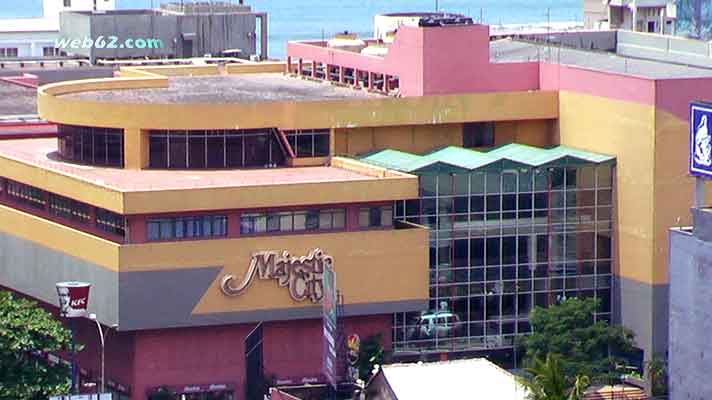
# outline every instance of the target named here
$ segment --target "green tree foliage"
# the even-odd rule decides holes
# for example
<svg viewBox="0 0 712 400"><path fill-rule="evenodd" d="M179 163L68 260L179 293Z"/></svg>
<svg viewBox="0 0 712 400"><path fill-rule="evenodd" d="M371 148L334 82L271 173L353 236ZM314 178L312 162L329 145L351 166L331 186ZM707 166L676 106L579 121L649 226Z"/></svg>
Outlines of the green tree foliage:
<svg viewBox="0 0 712 400"><path fill-rule="evenodd" d="M538 359L545 359L550 353L560 360L565 377L587 376L594 380L608 382L616 380L621 375L617 368L625 362L613 354L623 354L632 350L633 342L633 334L623 327L610 325L605 321L593 321L593 314L599 303L592 299L580 299L572 298L547 308L536 307L530 317L532 328L532 334L522 340L526 350L525 362L531 363Z"/></svg>
<svg viewBox="0 0 712 400"><path fill-rule="evenodd" d="M385 353L382 344L382 334L376 334L368 337L362 341L359 351L359 357L358 361L359 375L361 379L367 382L370 378L373 367L377 364L382 365L385 359Z"/></svg>
<svg viewBox="0 0 712 400"><path fill-rule="evenodd" d="M651 391L653 396L664 396L668 394L668 387L667 382L668 378L667 371L667 361L659 355L655 355L646 363L646 367L650 384Z"/></svg>
<svg viewBox="0 0 712 400"><path fill-rule="evenodd" d="M534 359L531 366L525 370L529 376L519 380L522 385L528 389L528 400L583 400L585 391L589 384L589 379L585 376L578 376L573 379L566 376L561 364L561 360L556 355L548 354L544 362L538 358Z"/></svg>
<svg viewBox="0 0 712 400"><path fill-rule="evenodd" d="M31 351L55 352L69 349L71 342L71 333L48 312L38 307L36 303L22 298L16 298L9 292L0 290L0 399L34 400L39 399L47 399L49 395L67 394L71 385L70 369L61 363L50 365L47 361L32 354Z"/></svg>

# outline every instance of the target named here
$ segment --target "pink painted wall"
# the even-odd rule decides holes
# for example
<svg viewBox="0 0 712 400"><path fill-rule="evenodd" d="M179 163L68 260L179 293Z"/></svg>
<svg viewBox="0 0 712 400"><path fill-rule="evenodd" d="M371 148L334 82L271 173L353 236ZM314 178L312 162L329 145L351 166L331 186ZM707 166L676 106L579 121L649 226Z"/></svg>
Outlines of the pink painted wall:
<svg viewBox="0 0 712 400"><path fill-rule="evenodd" d="M236 399L242 399L244 395L245 368L244 339L254 326L254 324L244 324L242 325L219 326L192 328L168 329L153 331L139 331L135 333L132 399L137 400L147 399L147 390L162 385L175 386L218 383L232 384L236 386Z"/></svg>
<svg viewBox="0 0 712 400"><path fill-rule="evenodd" d="M145 400L149 390L159 386L179 386L218 383L233 384L236 388L236 400L243 400L245 385L244 340L256 324L241 324L237 325L171 329L122 333L122 339L116 340L109 354L107 368L125 383L131 384L133 400ZM288 378L320 375L322 366L322 319L279 321L264 323L264 364L267 377ZM385 349L391 350L391 338L392 314L343 318L345 334L357 333L363 338L382 332ZM92 337L89 327L85 325L82 329L81 337L88 349L97 349L97 344ZM83 366L98 364L98 353L87 351L81 359Z"/></svg>
<svg viewBox="0 0 712 400"><path fill-rule="evenodd" d="M421 31L424 37L422 49L420 53L423 59L423 94L430 95L484 92L534 90L539 88L539 75L538 64L534 62L490 64L489 37L489 27L485 25L465 25L463 26L420 28L409 28Z"/></svg>
<svg viewBox="0 0 712 400"><path fill-rule="evenodd" d="M494 91L512 91L535 90L539 88L539 65L534 62L491 64L489 60L489 27L485 25L464 25L460 26L434 27L426 28L403 26L399 29L387 55L382 58L345 51L327 48L324 42L289 42L288 47L288 54L293 60L297 58L378 73L383 73L399 77L401 96L414 96Z"/></svg>
<svg viewBox="0 0 712 400"><path fill-rule="evenodd" d="M267 376L274 375L278 378L286 378L304 376L317 376L321 374L322 362L322 323L321 319L311 320L279 321L265 324L264 351L264 363ZM362 339L381 332L384 340L384 348L388 350L392 349L391 338L392 314L360 317L348 317L343 320L345 334L357 333Z"/></svg>
<svg viewBox="0 0 712 400"><path fill-rule="evenodd" d="M652 105L655 101L655 80L603 71L598 71L577 67L542 62L540 66L540 90L569 91L620 100Z"/></svg>
<svg viewBox="0 0 712 400"><path fill-rule="evenodd" d="M671 79L659 80L655 82L656 90L655 104L657 108L667 111L688 122L689 117L689 103L695 100L712 101L712 78L682 78L680 79Z"/></svg>

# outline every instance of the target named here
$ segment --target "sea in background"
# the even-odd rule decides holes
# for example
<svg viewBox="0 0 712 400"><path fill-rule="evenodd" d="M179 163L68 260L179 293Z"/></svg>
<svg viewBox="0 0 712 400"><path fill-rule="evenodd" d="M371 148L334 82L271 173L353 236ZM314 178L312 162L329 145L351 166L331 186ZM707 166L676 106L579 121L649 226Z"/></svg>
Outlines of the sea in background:
<svg viewBox="0 0 712 400"><path fill-rule="evenodd" d="M435 0L309 0L305 1L285 0L246 0L245 3L251 5L255 10L268 12L269 57L274 58L284 58L287 40L319 39L331 37L335 33L344 31L355 32L364 37L371 37L373 30L373 16L380 13L435 10ZM548 20L555 22L582 22L582 0L439 0L439 10L469 15L476 21L482 21L491 25L510 25L542 23ZM40 16L42 12L41 0L0 0L0 19L5 18ZM156 7L163 1L159 0L116 0L118 8L145 8Z"/></svg>

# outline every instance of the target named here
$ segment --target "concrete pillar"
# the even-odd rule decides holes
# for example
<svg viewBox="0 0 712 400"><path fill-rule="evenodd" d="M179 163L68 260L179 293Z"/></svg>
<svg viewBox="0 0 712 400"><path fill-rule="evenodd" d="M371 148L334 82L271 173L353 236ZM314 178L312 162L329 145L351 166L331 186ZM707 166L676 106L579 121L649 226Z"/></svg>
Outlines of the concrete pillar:
<svg viewBox="0 0 712 400"><path fill-rule="evenodd" d="M368 88L369 90L373 90L374 78L374 73L372 72L368 72Z"/></svg>
<svg viewBox="0 0 712 400"><path fill-rule="evenodd" d="M339 76L339 83L344 84L345 82L345 75L344 70L345 70L343 66L338 66Z"/></svg>
<svg viewBox="0 0 712 400"><path fill-rule="evenodd" d="M385 74L383 74L384 83L383 86L384 90L386 93L390 92L390 88L389 75Z"/></svg>
<svg viewBox="0 0 712 400"><path fill-rule="evenodd" d="M129 169L138 170L147 168L149 164L149 138L148 131L145 131L135 128L124 129L124 168Z"/></svg>
<svg viewBox="0 0 712 400"><path fill-rule="evenodd" d="M300 57L298 60L298 64L297 71L298 75L301 77L303 73L303 59Z"/></svg>
<svg viewBox="0 0 712 400"><path fill-rule="evenodd" d="M358 69L354 69L353 74L353 85L356 89L357 88L360 86L360 82L359 77L360 72Z"/></svg>
<svg viewBox="0 0 712 400"><path fill-rule="evenodd" d="M291 56L287 56L286 63L286 73L289 74L292 72L292 61Z"/></svg>
<svg viewBox="0 0 712 400"><path fill-rule="evenodd" d="M316 78L317 76L317 70L318 62L313 60L312 63L312 70L311 72L312 78Z"/></svg>

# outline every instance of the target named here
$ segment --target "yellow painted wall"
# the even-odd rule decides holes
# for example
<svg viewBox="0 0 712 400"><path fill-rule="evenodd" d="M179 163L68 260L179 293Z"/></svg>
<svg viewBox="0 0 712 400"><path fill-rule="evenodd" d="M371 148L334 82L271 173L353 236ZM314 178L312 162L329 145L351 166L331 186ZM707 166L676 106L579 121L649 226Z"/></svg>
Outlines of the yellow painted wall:
<svg viewBox="0 0 712 400"><path fill-rule="evenodd" d="M353 170L365 176L363 180L349 180L347 186L342 181L320 182L297 182L290 184L261 184L257 182L251 186L179 189L175 190L122 191L112 187L110 182L97 183L33 165L6 158L0 155L0 168L4 177L122 214L137 214L190 211L290 206L321 204L386 201L417 197L418 189L417 177L407 174L391 173L381 168L358 168L346 160L332 159L333 167ZM117 169L115 174L123 174L122 170Z"/></svg>
<svg viewBox="0 0 712 400"><path fill-rule="evenodd" d="M160 190L125 192L124 197L123 213L128 214L135 214L169 212L178 212L192 210L214 210L238 208L252 208L308 205L382 201L391 201L400 199L417 197L418 182L416 177L394 177L386 179L378 179L351 181L346 184L342 181L330 182L259 185L239 187L171 190Z"/></svg>
<svg viewBox="0 0 712 400"><path fill-rule="evenodd" d="M523 121L503 121L495 123L495 146L505 145L511 143L516 143L529 145L539 147L549 146L553 144L554 136L552 133L552 120L525 120Z"/></svg>
<svg viewBox="0 0 712 400"><path fill-rule="evenodd" d="M137 170L147 168L149 164L149 136L147 131L134 128L124 129L124 148L125 160L124 164L126 169L130 169Z"/></svg>
<svg viewBox="0 0 712 400"><path fill-rule="evenodd" d="M91 263L102 266L113 271L119 271L119 245L110 241L40 218L6 206L0 205L0 230L16 237L33 242L53 250L68 254Z"/></svg>
<svg viewBox="0 0 712 400"><path fill-rule="evenodd" d="M338 286L344 295L346 304L428 299L429 274L428 230L424 228L315 234L200 241L187 241L176 243L158 243L127 245L121 247L121 272L160 270L206 266L225 266L224 271L219 274L195 308L194 313L204 313L257 310L311 306L311 302L297 302L291 299L286 288L279 287L276 281L255 279L243 295L236 297L226 297L219 288L220 280L224 274L232 274L241 279L247 271L253 252L271 250L277 251L288 250L294 256L307 255L309 251L317 247L333 257Z"/></svg>
<svg viewBox="0 0 712 400"><path fill-rule="evenodd" d="M447 145L462 145L462 124L441 124L437 125L407 125L388 127L358 128L343 128L335 130L336 139L335 144L336 154L342 155L355 156L381 149L393 149L416 153L423 153Z"/></svg>
<svg viewBox="0 0 712 400"><path fill-rule="evenodd" d="M109 187L92 182L85 181L71 175L25 163L0 155L0 173L3 177L40 188L44 190L120 213L123 209L123 199L120 192Z"/></svg>
<svg viewBox="0 0 712 400"><path fill-rule="evenodd" d="M562 91L560 95L560 117L559 121L560 143L564 145L605 154L615 155L617 159L617 195L616 204L618 223L618 238L614 252L617 256L619 273L622 277L648 283L654 282L653 264L658 263L655 259L654 246L656 231L653 215L656 210L654 190L655 134L655 112L653 106L614 100L577 93ZM685 186L684 181L678 185Z"/></svg>
<svg viewBox="0 0 712 400"><path fill-rule="evenodd" d="M381 149L392 149L414 153L422 154L444 146L452 145L463 146L462 124L458 124L418 125L409 125L390 127L356 128L350 129L346 128L336 129L336 137L335 146L336 154L355 156ZM553 141L552 126L552 120L517 120L497 122L495 126L495 146L511 143L518 143L541 147L551 145Z"/></svg>
<svg viewBox="0 0 712 400"><path fill-rule="evenodd" d="M654 263L652 283L668 283L669 237L669 228L676 226L687 226L692 225L690 209L694 203L694 178L689 175L688 170L689 137L688 122L677 117L668 112L658 109L655 114L656 127L655 132L655 175L654 198L655 205L654 222L655 231L654 242Z"/></svg>
<svg viewBox="0 0 712 400"><path fill-rule="evenodd" d="M166 77L146 77L142 78L98 79L50 84L38 90L38 109L41 116L48 120L61 123L102 127L114 127L148 129L220 129L276 127L282 129L303 129L415 125L459 123L469 121L536 119L552 119L558 116L558 97L556 92L522 92L488 93L402 98L382 97L367 99L352 99L296 102L288 101L218 104L170 104L112 103L71 98L61 94L98 90L116 90L121 88L164 87L170 83Z"/></svg>

